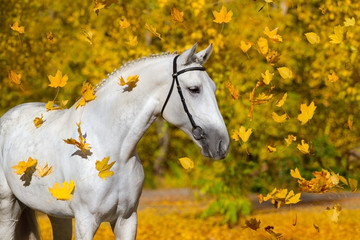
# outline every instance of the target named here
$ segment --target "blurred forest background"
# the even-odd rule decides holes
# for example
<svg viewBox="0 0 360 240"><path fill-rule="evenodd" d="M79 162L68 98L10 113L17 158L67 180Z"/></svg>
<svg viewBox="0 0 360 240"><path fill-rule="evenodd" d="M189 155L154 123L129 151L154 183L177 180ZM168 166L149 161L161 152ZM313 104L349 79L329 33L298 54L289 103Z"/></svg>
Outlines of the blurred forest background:
<svg viewBox="0 0 360 240"><path fill-rule="evenodd" d="M359 62L360 28L358 21L360 14L360 2L352 0L267 0L223 1L188 0L135 0L131 1L113 0L95 1L1 0L0 7L0 115L18 104L34 101L45 102L53 100L58 90L49 87L48 75L55 75L58 69L69 77L68 84L59 91L57 103L68 101L66 107L70 107L79 98L82 84L87 81L95 85L127 61L154 53L182 51L199 42L199 50L207 47L209 43L214 43L214 53L205 65L209 74L216 83L218 103L231 137L231 148L227 159L215 162L202 157L199 148L184 134L160 119L151 127L139 144L139 152L146 174L145 188L195 187L204 193L214 196L215 200L203 215L224 214L225 222L236 222L239 213L246 214L252 210L246 196L249 192L264 193L271 191L274 187L297 189L297 182L290 174L290 170L298 167L303 177L309 179L314 171L329 170L344 176L359 179L360 155L359 116L360 87ZM194 169L184 170L177 159L182 157L190 157L195 163Z"/></svg>

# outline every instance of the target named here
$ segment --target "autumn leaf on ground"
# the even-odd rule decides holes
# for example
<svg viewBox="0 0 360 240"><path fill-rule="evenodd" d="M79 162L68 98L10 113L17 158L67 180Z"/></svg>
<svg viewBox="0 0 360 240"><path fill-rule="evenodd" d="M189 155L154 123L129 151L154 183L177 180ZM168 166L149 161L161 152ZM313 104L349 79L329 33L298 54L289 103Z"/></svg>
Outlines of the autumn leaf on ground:
<svg viewBox="0 0 360 240"><path fill-rule="evenodd" d="M278 115L277 113L273 112L272 113L272 117L274 121L278 123L282 123L286 122L287 117L288 117L286 113L282 115Z"/></svg>
<svg viewBox="0 0 360 240"><path fill-rule="evenodd" d="M133 47L137 45L138 43L137 36L129 36L129 38L127 39L129 39L127 43L128 45Z"/></svg>
<svg viewBox="0 0 360 240"><path fill-rule="evenodd" d="M162 39L162 38L160 34L160 33L157 32L155 27L151 26L150 24L146 23L145 26L145 28L149 31L154 35L160 39L161 41Z"/></svg>
<svg viewBox="0 0 360 240"><path fill-rule="evenodd" d="M124 29L129 27L130 25L130 24L126 18L125 17L121 20L119 20L119 24L121 29Z"/></svg>
<svg viewBox="0 0 360 240"><path fill-rule="evenodd" d="M312 119L316 108L318 107L316 106L315 105L313 101L312 101L308 107L306 104L301 104L300 108L301 112L298 116L297 118L301 123L301 125L303 125L307 123L310 119Z"/></svg>
<svg viewBox="0 0 360 240"><path fill-rule="evenodd" d="M268 152L272 153L275 152L277 151L275 150L277 150L275 146L271 145L268 145L267 148Z"/></svg>
<svg viewBox="0 0 360 240"><path fill-rule="evenodd" d="M48 164L47 162L43 168L39 166L36 167L37 173L38 176L40 177L44 177L52 173L52 166L50 167L49 168Z"/></svg>
<svg viewBox="0 0 360 240"><path fill-rule="evenodd" d="M54 197L58 200L71 200L73 196L74 195L72 195L74 191L75 185L73 181L70 181L68 184L67 181L64 181L62 185L62 187L60 184L56 182L51 189L49 186L49 191L53 197Z"/></svg>
<svg viewBox="0 0 360 240"><path fill-rule="evenodd" d="M282 38L278 33L277 35L278 28L276 28L270 31L271 30L267 27L265 27L264 34L269 37L270 40L274 42L282 42Z"/></svg>
<svg viewBox="0 0 360 240"><path fill-rule="evenodd" d="M339 78L334 71L333 73L332 71L332 74L329 74L328 77L329 82L332 82L333 83L338 81L339 79Z"/></svg>
<svg viewBox="0 0 360 240"><path fill-rule="evenodd" d="M278 70L278 71L281 77L285 79L289 79L293 77L293 73L292 72L289 68L285 67L281 67L276 69Z"/></svg>
<svg viewBox="0 0 360 240"><path fill-rule="evenodd" d="M94 93L94 86L87 82L84 82L81 91L82 97L76 105L76 109L77 108L80 106L85 106L86 103L91 101L95 99L96 97L96 95Z"/></svg>
<svg viewBox="0 0 360 240"><path fill-rule="evenodd" d="M330 43L334 44L338 44L342 43L343 39L344 29L345 28L339 25L334 27L334 34L332 34L328 37L331 39Z"/></svg>
<svg viewBox="0 0 360 240"><path fill-rule="evenodd" d="M249 42L246 43L243 41L240 42L240 47L243 52L246 53L247 53L249 49L250 49L253 44L252 44Z"/></svg>
<svg viewBox="0 0 360 240"><path fill-rule="evenodd" d="M342 207L337 203L331 208L327 207L326 210L327 208L327 214L330 220L333 222L337 223L338 221L339 216L342 209Z"/></svg>
<svg viewBox="0 0 360 240"><path fill-rule="evenodd" d="M19 26L19 24L17 21L12 25L9 27L14 31L19 32L17 33L23 34L24 32L24 26Z"/></svg>
<svg viewBox="0 0 360 240"><path fill-rule="evenodd" d="M48 101L48 102L45 106L47 111L58 110L60 110L65 109L61 106L54 106L54 101Z"/></svg>
<svg viewBox="0 0 360 240"><path fill-rule="evenodd" d="M232 138L236 141L238 141L240 136L240 138L241 138L243 142L247 142L249 138L252 133L252 129L250 127L248 130L244 129L246 128L242 126L238 129L240 130L233 130L233 133Z"/></svg>
<svg viewBox="0 0 360 240"><path fill-rule="evenodd" d="M289 146L291 145L294 140L295 142L297 138L295 138L297 137L290 134L287 138L285 138L286 145Z"/></svg>
<svg viewBox="0 0 360 240"><path fill-rule="evenodd" d="M355 18L353 17L351 18L346 18L344 22L344 26L347 27L354 26L355 24Z"/></svg>
<svg viewBox="0 0 360 240"><path fill-rule="evenodd" d="M239 90L234 87L230 81L226 81L225 84L226 87L229 91L231 95L234 100L237 100L239 96Z"/></svg>
<svg viewBox="0 0 360 240"><path fill-rule="evenodd" d="M271 81L273 77L274 73L270 73L269 70L266 70L264 74L262 72L261 75L263 79L263 81L266 85L270 85L269 84Z"/></svg>
<svg viewBox="0 0 360 240"><path fill-rule="evenodd" d="M63 77L61 71L57 70L57 71L55 76L48 75L48 80L49 78L50 84L48 86L55 88L60 87L64 87L67 83L68 77L66 73Z"/></svg>
<svg viewBox="0 0 360 240"><path fill-rule="evenodd" d="M213 13L214 18L213 22L221 24L222 23L229 23L231 20L233 13L231 10L228 12L225 6L222 6L221 10L218 12L214 10Z"/></svg>
<svg viewBox="0 0 360 240"><path fill-rule="evenodd" d="M108 163L110 157L105 157L100 161L96 161L96 169L99 171L98 176L104 180L109 177L113 175L115 173L112 171L110 171L111 167L115 164L115 161Z"/></svg>
<svg viewBox="0 0 360 240"><path fill-rule="evenodd" d="M82 133L81 130L81 122L77 123L78 129L79 141L76 140L72 138L66 139L64 139L64 142L68 144L74 145L81 150L82 153L86 155L86 154L90 149L90 144L88 143L86 143L86 139L84 138Z"/></svg>
<svg viewBox="0 0 360 240"><path fill-rule="evenodd" d="M17 85L21 85L21 76L22 76L21 74L17 74L15 71L11 70L10 70L8 74L8 78L9 78L11 82Z"/></svg>
<svg viewBox="0 0 360 240"><path fill-rule="evenodd" d="M304 140L301 140L301 144L299 144L298 143L297 148L301 153L305 154L309 154L310 153L309 150L309 145L307 143L306 144Z"/></svg>
<svg viewBox="0 0 360 240"><path fill-rule="evenodd" d="M283 97L277 102L276 106L278 107L282 107L287 99L288 94L286 93L284 93Z"/></svg>
<svg viewBox="0 0 360 240"><path fill-rule="evenodd" d="M136 85L139 80L139 76L138 75L134 75L132 76L128 76L126 80L126 83L122 76L120 78L119 76L120 85L123 86L127 85L126 89L124 90L127 91L131 91L138 85Z"/></svg>
<svg viewBox="0 0 360 240"><path fill-rule="evenodd" d="M189 169L193 169L194 167L194 163L191 159L187 157L182 157L184 158L179 158L180 163L183 168L188 170Z"/></svg>
<svg viewBox="0 0 360 240"><path fill-rule="evenodd" d="M260 228L261 221L260 220L256 220L256 218L252 218L249 220L245 220L245 226L243 227L247 228L246 227L251 229L255 231Z"/></svg>
<svg viewBox="0 0 360 240"><path fill-rule="evenodd" d="M21 160L18 164L18 165L11 167L16 170L15 173L19 175L21 175L25 173L29 168L34 167L35 167L37 163L37 159L32 159L30 156L27 161L28 162L22 161Z"/></svg>
<svg viewBox="0 0 360 240"><path fill-rule="evenodd" d="M257 42L258 47L258 51L264 56L266 56L269 50L268 46L268 42L267 39L266 39L262 37L260 37Z"/></svg>
<svg viewBox="0 0 360 240"><path fill-rule="evenodd" d="M183 18L184 12L179 11L177 8L173 7L171 10L171 16L174 21L181 23L185 20Z"/></svg>
<svg viewBox="0 0 360 240"><path fill-rule="evenodd" d="M351 190L353 193L357 191L358 182L357 180L352 178L348 178L349 185Z"/></svg>
<svg viewBox="0 0 360 240"><path fill-rule="evenodd" d="M36 117L33 121L36 128L38 128L42 125L44 121L43 120L43 114L41 114L41 117Z"/></svg>
<svg viewBox="0 0 360 240"><path fill-rule="evenodd" d="M316 33L312 32L307 32L309 33L305 33L305 35L307 39L309 42L309 43L313 44L317 44L320 43L320 38Z"/></svg>

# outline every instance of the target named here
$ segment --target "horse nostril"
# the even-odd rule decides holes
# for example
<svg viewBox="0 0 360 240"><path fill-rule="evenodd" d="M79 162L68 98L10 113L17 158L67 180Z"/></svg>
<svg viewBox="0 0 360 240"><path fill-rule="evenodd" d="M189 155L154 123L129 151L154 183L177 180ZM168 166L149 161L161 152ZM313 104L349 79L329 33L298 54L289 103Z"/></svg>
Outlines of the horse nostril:
<svg viewBox="0 0 360 240"><path fill-rule="evenodd" d="M226 144L224 144L223 140L220 140L218 144L217 151L219 157L220 155L220 158L225 158L228 152L228 146L227 148Z"/></svg>

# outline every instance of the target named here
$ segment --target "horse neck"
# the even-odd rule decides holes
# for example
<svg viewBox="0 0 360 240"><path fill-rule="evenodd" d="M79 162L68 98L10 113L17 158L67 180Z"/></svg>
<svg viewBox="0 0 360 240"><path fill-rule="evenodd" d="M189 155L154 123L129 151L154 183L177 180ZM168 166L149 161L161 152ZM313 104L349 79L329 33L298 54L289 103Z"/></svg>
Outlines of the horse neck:
<svg viewBox="0 0 360 240"><path fill-rule="evenodd" d="M162 57L146 59L116 72L109 77L96 93L96 99L86 104L84 107L81 119L83 125L95 133L101 143L108 143L112 146L110 151L119 151L120 156L128 156L134 154L138 142L159 114L167 91L171 83L172 60L174 56L162 56ZM126 80L127 76L138 75L139 79L136 87L131 91L125 91L124 87L120 86L118 77L122 76Z"/></svg>

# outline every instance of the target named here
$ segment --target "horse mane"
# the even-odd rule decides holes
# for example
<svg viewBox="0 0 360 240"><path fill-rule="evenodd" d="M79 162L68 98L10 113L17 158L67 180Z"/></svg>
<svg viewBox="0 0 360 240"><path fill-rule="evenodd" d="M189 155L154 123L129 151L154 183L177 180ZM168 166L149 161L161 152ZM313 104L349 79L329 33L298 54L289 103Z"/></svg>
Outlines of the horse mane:
<svg viewBox="0 0 360 240"><path fill-rule="evenodd" d="M163 52L159 54L149 54L148 58L144 56L136 59L135 60L131 60L126 62L118 68L116 69L112 72L108 74L107 73L107 78L104 79L98 83L95 87L94 92L98 91L102 86L104 86L111 77L112 76L132 66L137 63L147 61L145 60L151 59L158 58L171 55L177 54L176 50L174 53L167 52Z"/></svg>

